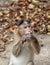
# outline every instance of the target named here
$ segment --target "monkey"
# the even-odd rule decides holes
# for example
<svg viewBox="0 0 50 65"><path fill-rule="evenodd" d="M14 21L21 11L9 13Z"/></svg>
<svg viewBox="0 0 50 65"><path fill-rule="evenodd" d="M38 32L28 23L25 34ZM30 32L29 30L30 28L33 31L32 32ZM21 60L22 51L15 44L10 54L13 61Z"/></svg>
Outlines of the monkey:
<svg viewBox="0 0 50 65"><path fill-rule="evenodd" d="M40 53L40 46L39 43L36 37L33 35L33 31L31 27L31 20L30 19L22 19L22 20L18 20L18 21L16 20L17 21L16 24L17 24L17 34L15 34L16 37L15 39L19 42L15 42L16 44L14 44L12 49L12 53L10 58L10 62L9 65L34 65L34 61L33 60L34 57L33 57L34 56L34 53L39 54ZM16 33L16 31L15 32ZM16 35L17 35L17 36Z"/></svg>

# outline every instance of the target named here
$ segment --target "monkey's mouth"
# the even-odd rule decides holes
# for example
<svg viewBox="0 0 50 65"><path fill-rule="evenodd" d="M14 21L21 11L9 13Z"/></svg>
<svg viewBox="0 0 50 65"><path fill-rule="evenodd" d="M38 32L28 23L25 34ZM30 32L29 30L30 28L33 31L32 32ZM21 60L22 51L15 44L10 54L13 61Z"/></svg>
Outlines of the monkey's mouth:
<svg viewBox="0 0 50 65"><path fill-rule="evenodd" d="M32 38L33 34L26 34L24 35L23 35L21 39L24 41L29 40Z"/></svg>

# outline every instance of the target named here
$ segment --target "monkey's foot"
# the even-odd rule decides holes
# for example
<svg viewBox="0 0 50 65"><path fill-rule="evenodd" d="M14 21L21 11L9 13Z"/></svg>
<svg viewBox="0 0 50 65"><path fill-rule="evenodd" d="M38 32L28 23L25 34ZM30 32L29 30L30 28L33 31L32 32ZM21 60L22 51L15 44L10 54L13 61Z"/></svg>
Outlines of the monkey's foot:
<svg viewBox="0 0 50 65"><path fill-rule="evenodd" d="M30 61L26 64L29 65L34 65L33 61Z"/></svg>

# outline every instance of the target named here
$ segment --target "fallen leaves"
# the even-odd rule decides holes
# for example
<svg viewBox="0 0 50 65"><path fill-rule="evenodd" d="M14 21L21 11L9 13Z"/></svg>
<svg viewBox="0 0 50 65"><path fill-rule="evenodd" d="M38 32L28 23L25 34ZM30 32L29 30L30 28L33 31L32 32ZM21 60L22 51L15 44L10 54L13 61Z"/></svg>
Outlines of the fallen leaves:
<svg viewBox="0 0 50 65"><path fill-rule="evenodd" d="M13 1L10 3L6 2L0 6L0 41L1 39L2 43L0 43L0 51L4 51L5 49L5 45L6 45L14 41L14 38L10 35L12 34L16 31L14 30L17 29L17 24L15 24L19 21L17 20L26 19L31 19L31 26L34 32L43 34L44 32L46 34L50 34L50 5L49 0L48 1L42 0L21 0L17 1L19 2Z"/></svg>

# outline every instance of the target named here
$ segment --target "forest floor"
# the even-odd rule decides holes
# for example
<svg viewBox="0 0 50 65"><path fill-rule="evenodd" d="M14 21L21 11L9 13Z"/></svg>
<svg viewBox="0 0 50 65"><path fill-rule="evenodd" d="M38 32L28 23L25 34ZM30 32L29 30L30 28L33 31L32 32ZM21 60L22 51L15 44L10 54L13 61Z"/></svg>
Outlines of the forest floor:
<svg viewBox="0 0 50 65"><path fill-rule="evenodd" d="M34 57L34 61L35 65L50 65L50 36L48 35L36 35L37 39L39 40L40 46L44 46L40 48L42 49L41 50L39 55L35 55ZM12 47L15 42L11 43L10 44L6 46L6 51L0 53L0 65L8 65L9 63L11 51Z"/></svg>

